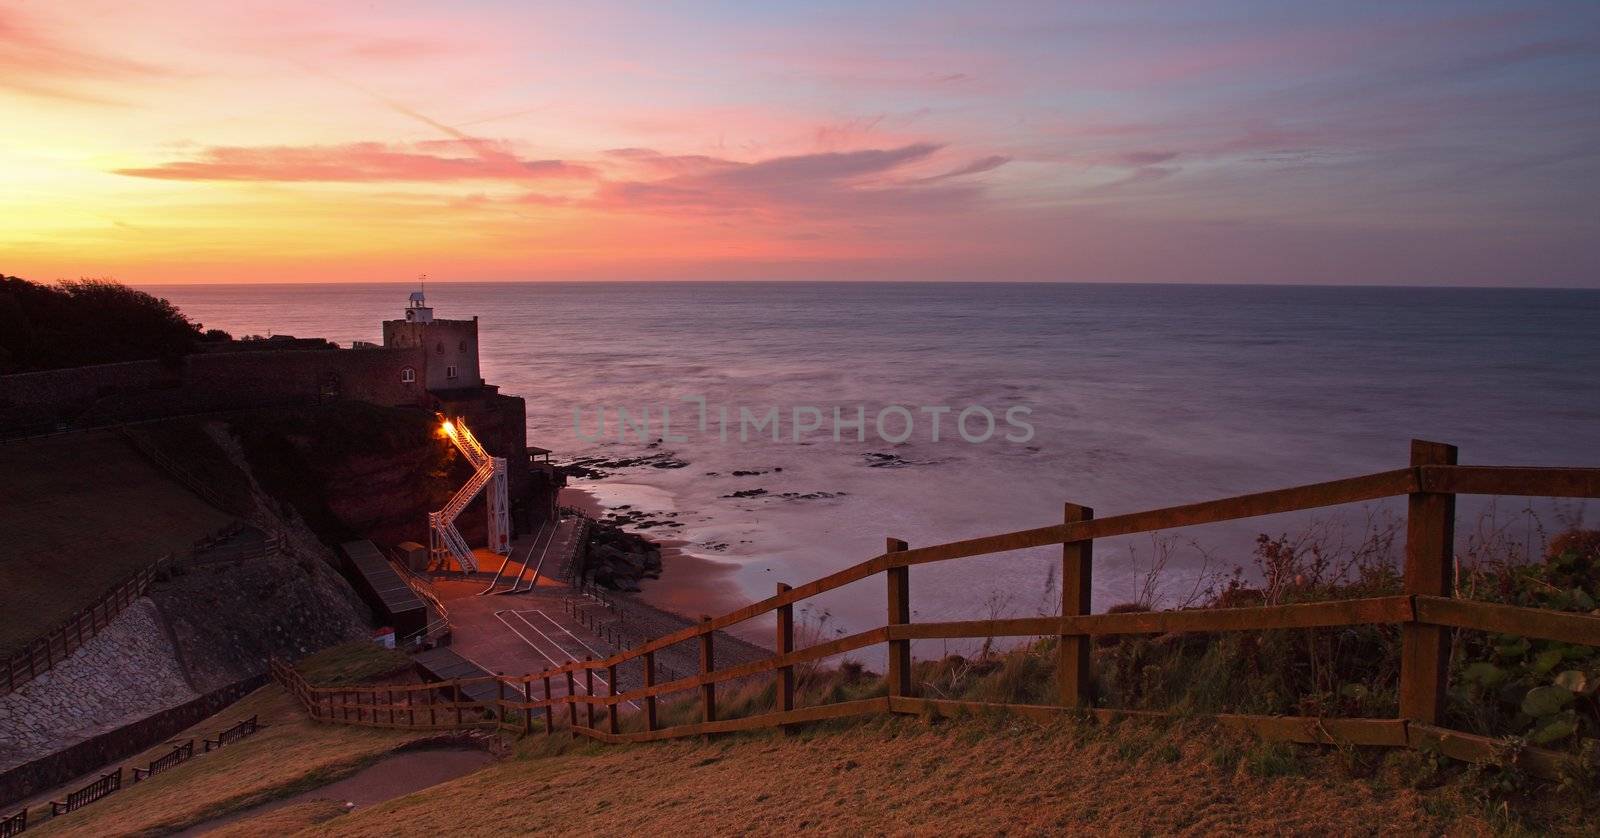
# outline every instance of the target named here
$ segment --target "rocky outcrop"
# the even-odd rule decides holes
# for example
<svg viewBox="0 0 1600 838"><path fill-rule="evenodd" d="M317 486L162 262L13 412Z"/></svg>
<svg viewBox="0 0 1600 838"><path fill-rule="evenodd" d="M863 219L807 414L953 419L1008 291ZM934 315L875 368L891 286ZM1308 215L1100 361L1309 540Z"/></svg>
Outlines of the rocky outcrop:
<svg viewBox="0 0 1600 838"><path fill-rule="evenodd" d="M262 672L270 656L294 659L326 646L368 635L370 612L336 569L336 558L291 506L277 503L254 478L253 469L240 468L256 507L255 519L284 538L280 552L241 561L194 565L178 560L152 585L151 596L167 619L177 649L197 689L205 692ZM238 465L245 465L245 452L226 427L216 423L206 428L213 442Z"/></svg>
<svg viewBox="0 0 1600 838"><path fill-rule="evenodd" d="M582 572L596 583L613 590L638 591L641 580L659 578L662 570L661 551L655 543L606 523L595 523L589 530L589 538Z"/></svg>

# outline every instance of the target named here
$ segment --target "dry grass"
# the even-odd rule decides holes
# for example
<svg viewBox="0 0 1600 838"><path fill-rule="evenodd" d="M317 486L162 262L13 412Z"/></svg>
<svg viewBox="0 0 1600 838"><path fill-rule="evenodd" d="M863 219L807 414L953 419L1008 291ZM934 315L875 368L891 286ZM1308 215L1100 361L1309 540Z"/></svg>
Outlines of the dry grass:
<svg viewBox="0 0 1600 838"><path fill-rule="evenodd" d="M73 614L164 553L184 549L234 520L159 471L112 431L98 431L0 445L0 526L6 534L5 550L0 550L0 656L15 651Z"/></svg>
<svg viewBox="0 0 1600 838"><path fill-rule="evenodd" d="M41 821L39 834L79 835L146 834L164 833L322 785L352 773L404 743L427 737L427 732L374 729L313 723L281 688L270 684L174 739L216 735L222 729L255 714L263 726L256 735L208 754L200 754L185 764L125 789L69 815ZM125 761L124 766L142 765L171 749L164 745ZM29 814L42 818L47 807Z"/></svg>
<svg viewBox="0 0 1600 838"><path fill-rule="evenodd" d="M502 834L745 834L749 833L1047 835L1074 833L1366 835L1383 828L1422 834L1490 834L1500 828L1455 786L1421 791L1411 785L1408 768L1378 755L1266 745L1190 722L1170 727L1128 722L1115 727L1065 720L1046 727L1007 715L969 717L933 725L908 717L826 725L786 738L771 733L631 746L570 743L562 754L520 757L447 784L305 829L301 835L386 836L397 834L497 835Z"/></svg>
<svg viewBox="0 0 1600 838"><path fill-rule="evenodd" d="M204 832L207 838L254 838L258 836L275 836L292 834L297 831L323 823L346 812L345 806L337 801L325 800L311 800L283 806Z"/></svg>

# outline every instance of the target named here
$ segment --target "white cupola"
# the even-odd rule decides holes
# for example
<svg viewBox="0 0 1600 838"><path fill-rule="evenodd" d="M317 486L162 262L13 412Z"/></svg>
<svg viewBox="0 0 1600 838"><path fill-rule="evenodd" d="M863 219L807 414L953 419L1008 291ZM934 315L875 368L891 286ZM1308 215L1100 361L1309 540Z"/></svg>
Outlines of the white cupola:
<svg viewBox="0 0 1600 838"><path fill-rule="evenodd" d="M433 309L426 304L424 291L415 291L410 294L408 305L404 311L404 318L407 322L424 323L431 323L433 319Z"/></svg>

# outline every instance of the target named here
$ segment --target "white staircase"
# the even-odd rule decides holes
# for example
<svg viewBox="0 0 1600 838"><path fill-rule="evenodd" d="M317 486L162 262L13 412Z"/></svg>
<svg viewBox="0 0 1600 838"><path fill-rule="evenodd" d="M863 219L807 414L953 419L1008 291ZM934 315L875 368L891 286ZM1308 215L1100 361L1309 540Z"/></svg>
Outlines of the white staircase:
<svg viewBox="0 0 1600 838"><path fill-rule="evenodd" d="M510 535L506 459L489 455L461 419L444 421L444 431L475 470L472 476L452 497L443 509L429 514L430 547L432 563L441 564L447 556L455 559L464 572L477 572L478 566L471 549L455 525L456 519L480 492L487 491L486 501L488 520L489 547L494 552L504 555L510 554Z"/></svg>

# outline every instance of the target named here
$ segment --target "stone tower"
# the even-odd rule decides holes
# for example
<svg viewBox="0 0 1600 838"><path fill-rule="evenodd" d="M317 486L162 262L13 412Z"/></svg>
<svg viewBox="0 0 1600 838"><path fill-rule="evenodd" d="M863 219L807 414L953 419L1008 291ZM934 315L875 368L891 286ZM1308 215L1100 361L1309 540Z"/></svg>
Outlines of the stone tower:
<svg viewBox="0 0 1600 838"><path fill-rule="evenodd" d="M383 343L386 348L419 348L423 350L424 368L415 372L415 377L428 390L433 392L481 388L484 384L480 374L478 347L478 319L475 315L471 320L447 320L434 318L433 309L426 304L424 292L418 291L411 294L402 319L383 321Z"/></svg>

